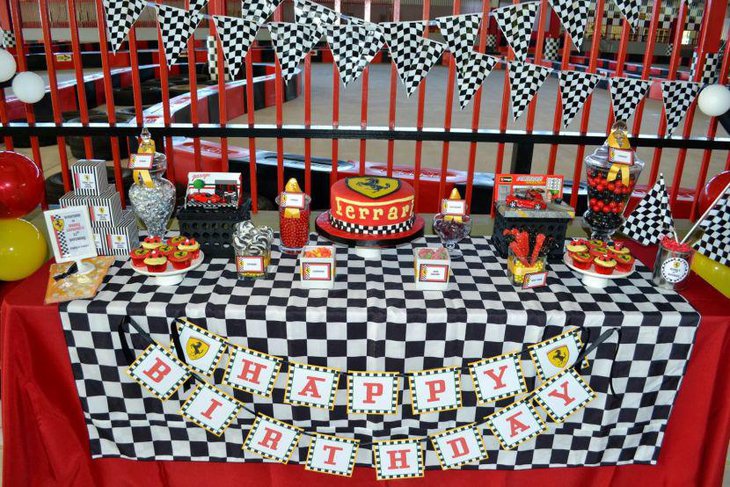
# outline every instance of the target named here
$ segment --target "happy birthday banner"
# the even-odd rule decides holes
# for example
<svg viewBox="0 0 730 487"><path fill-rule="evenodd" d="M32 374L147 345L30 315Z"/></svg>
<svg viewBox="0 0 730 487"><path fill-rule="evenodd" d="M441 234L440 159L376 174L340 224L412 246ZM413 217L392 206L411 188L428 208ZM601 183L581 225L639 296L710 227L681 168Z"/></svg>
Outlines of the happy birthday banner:
<svg viewBox="0 0 730 487"><path fill-rule="evenodd" d="M528 391L521 365L521 350L473 362L466 367L449 367L405 373L374 371L350 371L293 362L237 345L184 319L177 319L174 325L182 352L181 358L153 339L131 319L127 322L151 343L126 370L129 376L161 401L168 401L190 378L199 383L182 405L179 413L191 422L220 437L243 410L256 417L242 446L244 450L281 463L288 462L302 435L312 437L304 469L330 474L348 476L352 475L360 440L311 432L256 412L200 376L212 376L227 353L228 359L224 367L223 384L238 390L265 397L271 397L275 382L286 365L287 375L284 402L292 405L333 410L341 377L346 376L347 414L397 414L400 378L407 379L413 414L424 414L462 408L461 374L466 370L471 378L479 405L513 397L517 399L483 420L423 437L377 441L368 444L373 446L373 463L378 479L423 477L425 468L422 442L428 439L436 452L442 469L452 469L489 458L479 426L486 425L504 449L512 449L544 432L548 427L535 406L540 406L554 422L559 423L584 407L597 396L576 369L582 367L586 351L577 328L526 348L543 384L532 391ZM593 344L593 349L608 336L608 332Z"/></svg>

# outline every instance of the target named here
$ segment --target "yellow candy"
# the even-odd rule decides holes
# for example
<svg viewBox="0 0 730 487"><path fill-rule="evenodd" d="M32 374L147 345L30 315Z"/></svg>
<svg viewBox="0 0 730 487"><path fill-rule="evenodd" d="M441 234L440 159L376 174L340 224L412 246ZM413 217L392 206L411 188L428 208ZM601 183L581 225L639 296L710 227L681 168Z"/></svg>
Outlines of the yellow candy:
<svg viewBox="0 0 730 487"><path fill-rule="evenodd" d="M453 188L448 199L451 200L461 200L462 198L457 188ZM453 221L461 223L463 220L461 216L454 216L448 215L444 217L445 222L446 221Z"/></svg>
<svg viewBox="0 0 730 487"><path fill-rule="evenodd" d="M297 193L301 193L302 191L300 187L296 178L292 178L285 184L285 192ZM300 210L296 208L286 208L284 211L284 218L300 218Z"/></svg>

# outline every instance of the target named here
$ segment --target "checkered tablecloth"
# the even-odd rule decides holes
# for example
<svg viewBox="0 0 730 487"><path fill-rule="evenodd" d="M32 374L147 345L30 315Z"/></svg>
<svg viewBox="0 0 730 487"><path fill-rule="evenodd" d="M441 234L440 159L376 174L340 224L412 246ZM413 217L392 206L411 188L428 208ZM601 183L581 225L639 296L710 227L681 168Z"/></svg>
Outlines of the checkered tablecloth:
<svg viewBox="0 0 730 487"><path fill-rule="evenodd" d="M483 429L490 458L473 468L498 469L655 463L666 426L689 357L700 316L680 295L653 287L648 269L642 265L631 278L617 280L605 290L585 289L578 276L564 265L551 264L547 287L534 290L518 290L507 280L505 261L497 257L490 242L482 236L461 243L464 258L453 262L453 277L446 292L416 290L413 280L413 246L437 243L432 236L396 249L384 250L380 261L365 261L352 251L338 246L336 286L334 290L305 290L299 286L295 257L273 253L274 276L256 281L238 281L232 261L217 258L190 272L180 286L160 289L132 270L129 263L118 259L97 296L91 301L73 301L60 309L74 375L89 432L92 456L147 460L264 461L240 448L253 420L244 411L220 439L186 421L177 413L191 389L181 390L165 403L153 397L125 374L127 364L118 333L119 319L127 313L159 342L169 345L171 320L180 314L239 345L294 361L343 369L405 372L447 366L461 366L476 360L518 350L579 325L593 340L609 328L620 327L622 340L616 354L614 336L589 355L591 363L584 375L599 397L560 426L549 422L547 432L511 451L500 450L496 438ZM413 416L409 394L401 380L400 414L392 416L346 415L346 380L341 380L334 411L283 404L285 373L278 378L273 398L262 398L221 386L222 369L217 370L213 383L255 410L311 431L359 438L364 442L381 439L423 436L478 420L511 402L511 398L478 408L469 374L462 375L463 409ZM529 359L522 362L529 388L536 386L535 369ZM290 461L303 463L309 441L305 436ZM358 465L371 465L371 448L363 447L358 454ZM148 344L133 331L130 342L138 355ZM429 445L426 456L427 467L438 468L437 456ZM609 394L609 378L614 357L613 382L617 395Z"/></svg>

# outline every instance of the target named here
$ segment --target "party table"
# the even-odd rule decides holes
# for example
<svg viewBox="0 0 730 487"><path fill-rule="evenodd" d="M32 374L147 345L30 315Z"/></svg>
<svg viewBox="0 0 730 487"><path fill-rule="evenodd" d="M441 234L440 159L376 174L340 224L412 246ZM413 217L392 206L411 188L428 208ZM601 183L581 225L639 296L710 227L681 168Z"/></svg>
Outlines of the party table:
<svg viewBox="0 0 730 487"><path fill-rule="evenodd" d="M142 337L119 329L120 319L129 314L159 342L169 344L171 319L181 315L242 345L294 361L351 370L405 371L454 366L511 351L578 327L592 340L609 328L621 329L619 347L613 337L590 354L585 376L599 396L581 412L512 451L500 449L495 438L485 434L490 459L460 471L439 471L432 451L426 453L426 483L494 482L505 485L547 480L565 485L649 484L654 485L713 485L721 480L730 427L728 367L722 358L728 349L728 301L696 277L683 296L655 289L648 281L648 268L601 291L586 291L578 277L563 265L552 265L547 288L517 291L506 279L503 260L496 257L490 243L481 237L463 243L464 259L453 263L454 282L445 293L417 291L413 283L412 248L385 251L381 262L369 262L338 251L338 276L334 291L306 290L296 287L296 259L274 253L275 274L269 279L246 283L237 282L231 262L214 260L195 271L177 288L154 288L119 260L96 299L62 305L63 324L57 307L41 305L48 270L44 268L8 296L2 310L4 471L5 486L55 482L62 485L137 485L141 482L192 486L215 481L285 486L297 481L327 483L342 479L306 472L301 465L269 464L239 448L253 418L242 415L219 439L179 417L177 396L162 404L123 374L128 362L120 344L126 338L137 355L147 346ZM267 399L242 393L235 396L257 411L312 431L380 440L398 435L422 436L480 419L510 401L478 406L465 378L462 409L417 416L406 406L398 417L348 416L340 396L332 412L284 404L279 388ZM356 468L352 483L375 483L372 468ZM631 246L644 262L653 261L653 250ZM307 454L304 440L291 458L294 464ZM535 387L535 371L525 364L526 379ZM358 458L358 465L370 464L366 447ZM400 403L408 406L408 391L404 391ZM212 380L220 385L220 370Z"/></svg>

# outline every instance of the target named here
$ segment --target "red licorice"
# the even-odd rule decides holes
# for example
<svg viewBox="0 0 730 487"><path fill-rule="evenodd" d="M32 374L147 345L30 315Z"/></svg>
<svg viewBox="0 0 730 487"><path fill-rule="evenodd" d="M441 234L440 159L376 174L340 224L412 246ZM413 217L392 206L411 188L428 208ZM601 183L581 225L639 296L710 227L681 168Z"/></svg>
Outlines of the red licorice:
<svg viewBox="0 0 730 487"><path fill-rule="evenodd" d="M686 243L680 243L674 238L668 235L667 235L662 238L661 245L665 248L674 252L679 252L686 253L691 251L692 249L690 245Z"/></svg>

